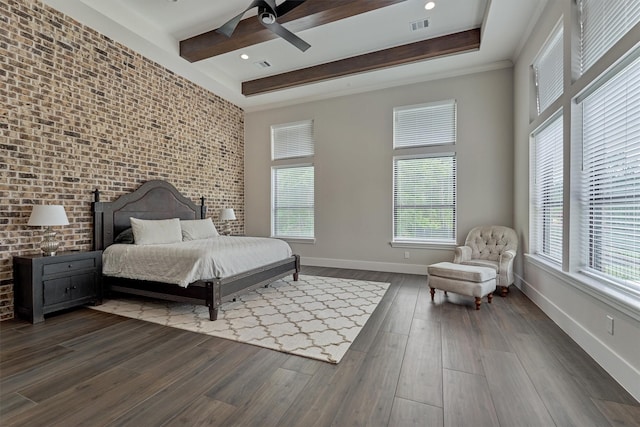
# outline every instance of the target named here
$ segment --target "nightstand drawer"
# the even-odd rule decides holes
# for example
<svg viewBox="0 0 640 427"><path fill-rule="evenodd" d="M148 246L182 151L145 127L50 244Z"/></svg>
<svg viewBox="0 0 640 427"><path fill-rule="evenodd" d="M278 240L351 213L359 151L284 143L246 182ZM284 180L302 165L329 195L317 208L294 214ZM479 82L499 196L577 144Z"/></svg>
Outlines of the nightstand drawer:
<svg viewBox="0 0 640 427"><path fill-rule="evenodd" d="M68 272L91 268L95 268L95 258L85 259L71 261L67 262L47 264L43 265L43 275L55 274L59 273Z"/></svg>

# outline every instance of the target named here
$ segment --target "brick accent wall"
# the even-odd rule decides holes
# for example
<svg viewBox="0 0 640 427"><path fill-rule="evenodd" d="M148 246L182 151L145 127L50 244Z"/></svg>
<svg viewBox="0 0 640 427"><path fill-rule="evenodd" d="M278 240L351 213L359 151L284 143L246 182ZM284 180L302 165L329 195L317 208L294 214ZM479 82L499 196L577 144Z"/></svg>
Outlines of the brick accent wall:
<svg viewBox="0 0 640 427"><path fill-rule="evenodd" d="M64 204L70 226L55 227L64 249L89 250L92 244L91 190L100 188L103 201L110 201L151 179L166 179L196 203L201 196L206 196L210 215L219 228L218 212L223 207L234 207L238 220L233 223L235 233L244 233L244 114L241 108L192 83L110 39L37 1L29 0L0 0L0 221L0 319L13 318L12 256L38 252L42 228L26 226L33 204Z"/></svg>

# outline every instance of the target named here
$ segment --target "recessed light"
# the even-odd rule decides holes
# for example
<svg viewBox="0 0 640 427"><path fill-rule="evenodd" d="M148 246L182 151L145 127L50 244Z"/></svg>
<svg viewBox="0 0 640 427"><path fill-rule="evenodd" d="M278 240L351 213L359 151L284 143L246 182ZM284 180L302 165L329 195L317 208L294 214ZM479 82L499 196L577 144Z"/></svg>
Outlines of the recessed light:
<svg viewBox="0 0 640 427"><path fill-rule="evenodd" d="M430 1L425 4L425 8L426 10L430 10L434 8L435 6L435 2L431 1Z"/></svg>
<svg viewBox="0 0 640 427"><path fill-rule="evenodd" d="M240 58L244 60L245 60L249 59L249 55L248 55L244 53L240 55Z"/></svg>

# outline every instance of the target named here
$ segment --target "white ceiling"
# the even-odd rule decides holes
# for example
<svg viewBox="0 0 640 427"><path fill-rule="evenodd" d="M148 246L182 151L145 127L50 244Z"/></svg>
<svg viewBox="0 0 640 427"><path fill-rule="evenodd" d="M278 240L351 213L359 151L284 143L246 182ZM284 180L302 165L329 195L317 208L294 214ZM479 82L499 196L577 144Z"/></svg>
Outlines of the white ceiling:
<svg viewBox="0 0 640 427"><path fill-rule="evenodd" d="M249 111L337 96L507 66L514 60L547 0L435 0L436 7L429 11L424 9L425 0L411 0L296 33L313 47L303 53L280 38L197 62L190 63L179 56L179 41L219 27L250 4L251 0L96 0L44 0L45 3L123 44ZM241 81L250 80L452 33L482 26L481 50L359 74L249 97L241 94ZM409 23L425 18L429 19L429 28L412 32ZM265 60L273 66L261 69L253 63ZM249 54L250 60L240 59L241 52ZM245 18L255 14L255 10L246 13Z"/></svg>

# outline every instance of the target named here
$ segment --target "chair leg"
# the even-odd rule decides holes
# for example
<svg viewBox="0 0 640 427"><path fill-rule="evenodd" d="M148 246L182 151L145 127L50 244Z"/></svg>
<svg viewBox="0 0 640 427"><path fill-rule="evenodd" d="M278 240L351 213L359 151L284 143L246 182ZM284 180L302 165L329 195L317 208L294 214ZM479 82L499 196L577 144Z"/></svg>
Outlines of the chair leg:
<svg viewBox="0 0 640 427"><path fill-rule="evenodd" d="M508 288L508 286L502 286L501 289L501 295L502 297L506 297L509 291Z"/></svg>
<svg viewBox="0 0 640 427"><path fill-rule="evenodd" d="M475 297L475 302L476 310L479 310L480 308L481 302L481 298L477 297Z"/></svg>
<svg viewBox="0 0 640 427"><path fill-rule="evenodd" d="M491 304L492 302L493 294L491 293L489 293L487 297L488 299L488 303Z"/></svg>
<svg viewBox="0 0 640 427"><path fill-rule="evenodd" d="M435 290L434 288L430 288L431 299L432 303L434 300Z"/></svg>

